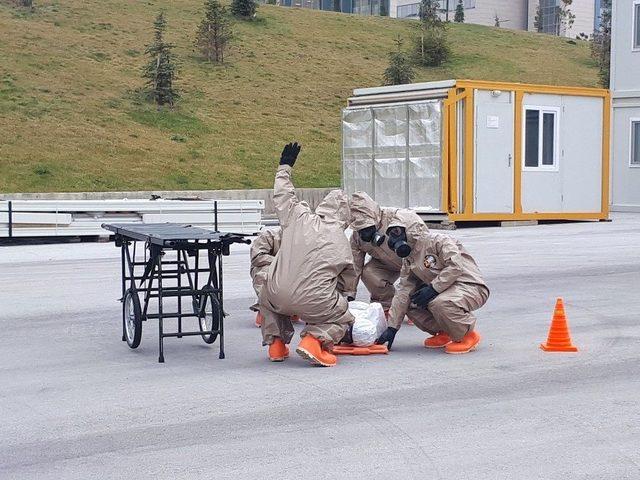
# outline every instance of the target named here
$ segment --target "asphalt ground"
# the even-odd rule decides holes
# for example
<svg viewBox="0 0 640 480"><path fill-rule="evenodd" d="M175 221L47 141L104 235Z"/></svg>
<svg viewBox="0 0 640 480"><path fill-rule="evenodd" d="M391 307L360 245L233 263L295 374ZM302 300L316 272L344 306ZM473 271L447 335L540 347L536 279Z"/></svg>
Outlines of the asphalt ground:
<svg viewBox="0 0 640 480"><path fill-rule="evenodd" d="M457 357L422 348L423 334L414 327L403 325L389 356L342 357L335 368L313 368L296 355L280 365L269 363L248 306L254 301L248 271L248 247L238 245L225 260L226 359L219 361L217 344L208 346L198 337L165 340L166 364L157 363L157 322L146 322L141 347L131 351L121 339L119 250L112 244L66 244L0 247L0 479L446 479L640 479L640 215L619 214L612 223L579 223L508 228L479 228L454 231L477 260L491 289L491 299L478 313L478 330L484 338L477 351ZM556 297L563 297L574 343L579 353L545 353L537 347L546 338ZM363 286L358 299L368 299Z"/></svg>

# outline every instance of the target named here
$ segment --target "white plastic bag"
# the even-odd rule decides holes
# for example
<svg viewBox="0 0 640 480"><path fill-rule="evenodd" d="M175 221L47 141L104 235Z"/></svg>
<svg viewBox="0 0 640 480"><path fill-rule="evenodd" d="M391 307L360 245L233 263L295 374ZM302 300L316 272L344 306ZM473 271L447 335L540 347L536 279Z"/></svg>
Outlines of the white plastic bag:
<svg viewBox="0 0 640 480"><path fill-rule="evenodd" d="M386 318L381 304L377 303L373 303L369 304L364 302L353 301L349 303L349 310L354 315L355 319L352 330L353 345L363 347L373 345L376 339L386 330L387 326Z"/></svg>

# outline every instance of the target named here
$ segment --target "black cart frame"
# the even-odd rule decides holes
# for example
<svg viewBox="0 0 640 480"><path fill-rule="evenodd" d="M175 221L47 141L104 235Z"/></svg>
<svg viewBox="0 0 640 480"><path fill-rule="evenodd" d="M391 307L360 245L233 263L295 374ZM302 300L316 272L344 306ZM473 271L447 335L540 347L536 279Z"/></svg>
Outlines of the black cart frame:
<svg viewBox="0 0 640 480"><path fill-rule="evenodd" d="M122 340L127 342L130 348L138 348L142 334L142 323L150 319L158 319L159 354L158 361L164 363L164 339L170 337L201 336L206 343L213 344L219 336L219 359L225 358L224 340L223 262L221 257L229 255L229 246L233 243L251 243L240 234L215 232L187 225L166 223L162 224L102 224L103 228L113 232L116 246L121 249L122 286ZM187 318L197 319L199 331L184 331L183 320ZM165 332L165 319L177 319L177 332ZM144 260L136 259L136 247L139 242L144 242ZM150 312L149 308L152 299L157 299L157 312ZM168 308L164 301L175 297L175 308ZM206 251L206 261L200 258L201 251ZM171 252L173 258L165 259L165 255Z"/></svg>

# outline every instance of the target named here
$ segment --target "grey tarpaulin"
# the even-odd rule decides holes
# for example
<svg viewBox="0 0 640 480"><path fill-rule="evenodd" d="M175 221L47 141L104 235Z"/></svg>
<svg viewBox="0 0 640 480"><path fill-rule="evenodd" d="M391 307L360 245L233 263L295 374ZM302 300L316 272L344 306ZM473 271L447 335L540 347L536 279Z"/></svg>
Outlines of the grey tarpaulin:
<svg viewBox="0 0 640 480"><path fill-rule="evenodd" d="M350 193L360 190L368 192L381 206L418 208L422 210L441 211L441 112L442 102L437 100L403 104L348 108L343 111L343 184L345 190Z"/></svg>

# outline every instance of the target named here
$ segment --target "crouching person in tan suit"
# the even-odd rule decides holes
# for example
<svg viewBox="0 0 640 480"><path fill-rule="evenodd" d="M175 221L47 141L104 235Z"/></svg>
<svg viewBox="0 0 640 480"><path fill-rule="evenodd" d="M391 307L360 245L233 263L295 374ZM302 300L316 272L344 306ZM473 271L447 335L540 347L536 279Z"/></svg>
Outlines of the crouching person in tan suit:
<svg viewBox="0 0 640 480"><path fill-rule="evenodd" d="M428 348L444 348L446 353L455 354L467 353L477 347L481 337L475 329L476 319L473 312L485 304L489 296L489 290L475 261L459 241L450 236L431 232L416 213L406 210L399 210L386 231L389 245L403 261L399 284L392 302L388 323L389 327L378 340L378 344L387 343L390 348L405 316L409 316L418 328L430 334L423 344Z"/></svg>

